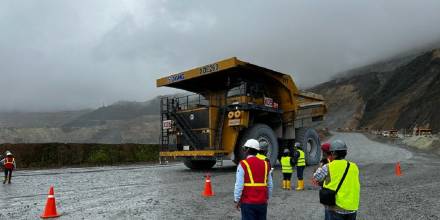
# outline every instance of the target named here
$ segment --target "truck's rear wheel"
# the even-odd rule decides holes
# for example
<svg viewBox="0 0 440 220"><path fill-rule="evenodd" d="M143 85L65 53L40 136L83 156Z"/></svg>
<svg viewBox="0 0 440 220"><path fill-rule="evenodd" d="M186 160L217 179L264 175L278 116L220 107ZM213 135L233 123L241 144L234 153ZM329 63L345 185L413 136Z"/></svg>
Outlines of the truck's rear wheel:
<svg viewBox="0 0 440 220"><path fill-rule="evenodd" d="M189 168L192 169L197 170L210 169L216 164L216 160L198 160L188 159L184 159L184 165Z"/></svg>
<svg viewBox="0 0 440 220"><path fill-rule="evenodd" d="M321 156L320 141L319 136L315 129L311 128L300 128L296 130L296 137L295 141L301 143L301 145L305 154L305 158L307 165L315 165L319 163Z"/></svg>
<svg viewBox="0 0 440 220"><path fill-rule="evenodd" d="M265 141L268 143L267 152L267 156L269 159L272 166L276 165L278 153L278 141L276 136L272 128L267 125L263 124L254 124L254 125L245 130L238 143L235 148L234 157L234 161L237 165L240 160L245 159L245 154L242 147L247 140L252 138L261 141Z"/></svg>

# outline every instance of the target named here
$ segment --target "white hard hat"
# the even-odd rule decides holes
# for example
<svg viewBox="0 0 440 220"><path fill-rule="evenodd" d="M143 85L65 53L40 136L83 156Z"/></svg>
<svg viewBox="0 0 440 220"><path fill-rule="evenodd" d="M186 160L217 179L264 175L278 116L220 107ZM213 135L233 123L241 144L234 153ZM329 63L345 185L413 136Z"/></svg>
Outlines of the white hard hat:
<svg viewBox="0 0 440 220"><path fill-rule="evenodd" d="M6 156L8 156L12 155L12 153L8 151L6 152Z"/></svg>
<svg viewBox="0 0 440 220"><path fill-rule="evenodd" d="M260 145L258 141L254 139L248 139L245 143L243 147L252 148L257 150L260 151L261 149Z"/></svg>

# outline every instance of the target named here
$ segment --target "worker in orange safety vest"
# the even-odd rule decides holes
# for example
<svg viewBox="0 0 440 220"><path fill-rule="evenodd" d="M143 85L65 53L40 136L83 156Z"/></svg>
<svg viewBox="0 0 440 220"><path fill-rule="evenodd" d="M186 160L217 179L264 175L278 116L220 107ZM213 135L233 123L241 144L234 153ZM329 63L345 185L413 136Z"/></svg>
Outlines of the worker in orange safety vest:
<svg viewBox="0 0 440 220"><path fill-rule="evenodd" d="M247 155L246 159L240 161L239 165L237 167L236 179L234 191L234 199L235 207L239 210L241 210L242 219L266 219L267 213L267 203L272 191L273 186L270 162L260 159L256 157L257 153L261 150L260 143L254 139L249 139L243 146Z"/></svg>
<svg viewBox="0 0 440 220"><path fill-rule="evenodd" d="M10 151L6 151L6 157L0 161L0 164L2 164L4 168L5 176L3 183L4 184L6 184L7 181L9 185L11 182L12 172L16 166L15 159L11 152Z"/></svg>

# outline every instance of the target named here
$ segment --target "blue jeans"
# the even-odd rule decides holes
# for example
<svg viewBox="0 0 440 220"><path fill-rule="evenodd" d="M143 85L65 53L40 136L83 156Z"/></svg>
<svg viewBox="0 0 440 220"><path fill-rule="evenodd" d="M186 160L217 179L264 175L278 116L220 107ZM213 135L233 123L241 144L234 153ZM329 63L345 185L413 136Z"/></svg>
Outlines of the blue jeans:
<svg viewBox="0 0 440 220"><path fill-rule="evenodd" d="M255 204L243 204L243 203L240 205L241 211L242 220L266 220L267 214L267 204L263 204L259 205Z"/></svg>
<svg viewBox="0 0 440 220"><path fill-rule="evenodd" d="M327 208L325 208L325 218L323 219L327 220L331 220L330 217L330 210Z"/></svg>
<svg viewBox="0 0 440 220"><path fill-rule="evenodd" d="M331 210L329 210L329 220L356 220L356 213L345 214L341 214Z"/></svg>
<svg viewBox="0 0 440 220"><path fill-rule="evenodd" d="M298 180L303 180L303 174L305 166L297 166L297 176Z"/></svg>

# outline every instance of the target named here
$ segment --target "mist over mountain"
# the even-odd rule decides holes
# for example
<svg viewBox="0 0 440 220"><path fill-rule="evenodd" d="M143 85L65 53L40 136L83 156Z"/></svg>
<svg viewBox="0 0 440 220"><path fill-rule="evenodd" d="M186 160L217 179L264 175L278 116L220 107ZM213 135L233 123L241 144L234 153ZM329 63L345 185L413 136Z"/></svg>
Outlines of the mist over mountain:
<svg viewBox="0 0 440 220"><path fill-rule="evenodd" d="M329 107L329 111L324 122L319 126L328 127L334 129L341 128L402 129L410 129L416 126L423 127L430 127L436 132L440 132L440 120L438 112L440 108L440 49L421 51L390 58L383 61L347 71L332 80L309 89L324 96ZM46 113L28 113L18 112L0 113L0 143L34 143L57 142L98 143L158 143L160 128L160 98L156 98L143 102L120 101L108 106L103 106L94 110L67 111Z"/></svg>
<svg viewBox="0 0 440 220"><path fill-rule="evenodd" d="M396 58L380 64L376 64L376 70L380 67L386 68L391 62L395 68L385 69L388 71L377 71L370 72L372 65L352 71L350 74L344 76L316 86L312 90L325 96L327 102L329 106L329 112L326 120L323 125L333 129L342 128L399 129L410 129L417 127L432 128L434 132L440 132L440 118L438 112L440 108L440 49L436 49L420 54Z"/></svg>

